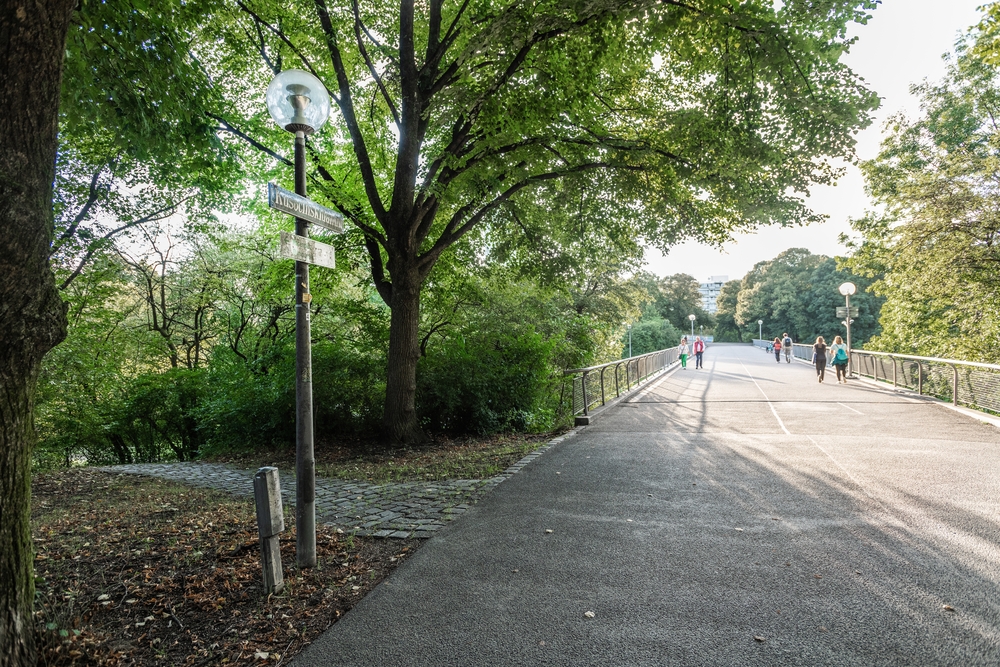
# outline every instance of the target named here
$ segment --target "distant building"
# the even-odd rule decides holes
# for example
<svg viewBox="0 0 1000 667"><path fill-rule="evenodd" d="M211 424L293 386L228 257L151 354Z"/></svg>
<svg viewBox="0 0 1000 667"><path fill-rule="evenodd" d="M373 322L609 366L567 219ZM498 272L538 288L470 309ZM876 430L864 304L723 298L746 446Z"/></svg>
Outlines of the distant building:
<svg viewBox="0 0 1000 667"><path fill-rule="evenodd" d="M701 294L702 304L702 309L711 314L715 314L717 310L716 300L724 283L728 281L728 275L721 275L719 276L710 276L707 281L700 283L699 290Z"/></svg>

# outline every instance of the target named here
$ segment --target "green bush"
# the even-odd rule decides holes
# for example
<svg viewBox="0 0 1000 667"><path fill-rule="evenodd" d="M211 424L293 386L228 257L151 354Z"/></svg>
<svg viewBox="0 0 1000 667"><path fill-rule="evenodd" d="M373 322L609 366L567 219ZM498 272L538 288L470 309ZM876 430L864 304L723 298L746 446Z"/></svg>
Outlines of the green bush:
<svg viewBox="0 0 1000 667"><path fill-rule="evenodd" d="M681 338L684 334L677 329L667 320L660 318L644 319L632 326L631 336L632 342L632 355L636 356L677 346ZM628 332L623 340L622 358L628 357Z"/></svg>
<svg viewBox="0 0 1000 667"><path fill-rule="evenodd" d="M424 427L434 432L487 434L505 431L522 431L549 428L555 411L551 401L553 370L550 361L554 345L532 331L518 334L498 332L451 336L420 361L418 369L417 409Z"/></svg>

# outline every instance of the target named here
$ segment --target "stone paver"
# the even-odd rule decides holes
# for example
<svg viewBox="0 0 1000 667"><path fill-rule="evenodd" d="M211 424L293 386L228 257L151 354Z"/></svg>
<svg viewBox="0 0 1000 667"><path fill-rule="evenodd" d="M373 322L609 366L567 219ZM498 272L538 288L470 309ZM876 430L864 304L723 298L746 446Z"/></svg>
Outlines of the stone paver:
<svg viewBox="0 0 1000 667"><path fill-rule="evenodd" d="M522 459L497 476L481 480L458 480L377 484L321 478L316 478L316 513L317 521L357 535L396 538L430 538L447 523L458 518L475 502L567 436L554 439ZM241 469L229 465L194 462L120 465L102 468L109 472L146 476L172 480L192 486L215 489L238 496L253 496L253 470ZM295 504L296 484L294 471L282 470L280 474L283 502L288 505Z"/></svg>

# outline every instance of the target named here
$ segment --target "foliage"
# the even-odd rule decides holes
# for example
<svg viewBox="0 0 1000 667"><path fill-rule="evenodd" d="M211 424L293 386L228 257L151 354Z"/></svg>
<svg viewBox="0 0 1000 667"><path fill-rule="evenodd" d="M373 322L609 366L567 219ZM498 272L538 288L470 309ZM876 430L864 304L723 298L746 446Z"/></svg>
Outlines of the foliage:
<svg viewBox="0 0 1000 667"><path fill-rule="evenodd" d="M714 332L714 340L718 342L744 342L743 334L736 320L736 311L738 306L739 294L742 281L737 279L728 281L723 284L716 300L717 312L715 313L716 325Z"/></svg>
<svg viewBox="0 0 1000 667"><path fill-rule="evenodd" d="M762 327L764 339L776 338L787 332L796 342L809 342L821 335L828 339L845 334L844 326L836 315L836 308L845 303L837 288L844 282L854 282L858 289L850 304L859 308L859 316L852 325L852 345L860 346L877 331L877 320L882 301L867 291L871 281L863 277L838 268L836 260L820 255L813 255L807 249L793 248L780 253L775 259L758 263L740 282L738 291L728 282L719 298L720 321L731 322L738 328L739 338L746 341L757 337ZM763 320L763 327L758 326L758 320ZM735 293L735 309L732 309Z"/></svg>
<svg viewBox="0 0 1000 667"><path fill-rule="evenodd" d="M1000 362L1000 297L998 274L1000 226L995 204L1000 191L1000 135L995 124L1000 92L996 67L979 59L964 40L949 60L946 78L940 83L926 83L913 88L923 101L921 117L912 120L897 116L892 119L878 157L862 164L869 192L883 210L852 223L861 236L849 261L851 269L876 278L872 288L886 299L881 318L882 333L873 343L876 349L928 356L939 356L987 362ZM977 43L981 53L991 41ZM995 5L988 16L996 17Z"/></svg>
<svg viewBox="0 0 1000 667"><path fill-rule="evenodd" d="M581 272L576 276L584 281L584 287L570 283L559 289L542 287L527 280L512 280L511 272L501 266L471 274L455 272L448 283L432 283L427 313L435 317L422 346L425 352L418 369L418 409L425 427L434 432L483 434L509 430L532 431L553 429L561 417L562 369L582 366L611 356L625 315L636 310L634 289L608 271L592 277Z"/></svg>
<svg viewBox="0 0 1000 667"><path fill-rule="evenodd" d="M583 4L552 0L527 6L516 3L316 3L258 0L225 5L208 24L212 39L191 43L224 98L242 101L210 112L222 129L272 157L280 130L268 130L261 103L247 104L247 85L260 90L270 75L293 65L315 72L333 93L339 116L311 141L311 188L316 197L340 208L355 226L340 247L366 252L375 288L398 320L391 330L384 426L390 438L417 438L410 409L420 334L415 328L421 293L441 259L463 239L477 237L480 259L492 252L533 265L540 275L559 276L593 259L593 249L605 246L627 263L636 261L643 241L665 248L685 236L721 241L734 229L772 223L795 224L817 219L800 200L810 184L830 182L836 174L827 159L852 155L855 130L864 126L877 98L838 60L851 43L845 32L850 21L864 22L875 3L865 0L822 5L707 2L698 7L677 3L602 1ZM552 250L530 259L530 250L547 244Z"/></svg>
<svg viewBox="0 0 1000 667"><path fill-rule="evenodd" d="M657 317L645 317L631 327L631 347L632 355L635 356L674 347L678 344L684 334L676 328L667 320ZM628 356L629 343L627 334L623 344L623 358Z"/></svg>
<svg viewBox="0 0 1000 667"><path fill-rule="evenodd" d="M681 332L688 331L691 324L688 316L695 315L697 326L704 326L710 329L715 326L715 318L702 308L702 299L697 279L687 274L673 274L659 280L656 286L655 299L652 306L660 317L667 320L675 329Z"/></svg>

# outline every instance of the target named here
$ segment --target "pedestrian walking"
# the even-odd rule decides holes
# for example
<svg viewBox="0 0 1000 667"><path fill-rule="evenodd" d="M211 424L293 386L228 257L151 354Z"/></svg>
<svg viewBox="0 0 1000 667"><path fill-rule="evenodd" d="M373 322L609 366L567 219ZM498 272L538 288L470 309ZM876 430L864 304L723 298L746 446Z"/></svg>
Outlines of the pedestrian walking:
<svg viewBox="0 0 1000 667"><path fill-rule="evenodd" d="M705 348L705 344L701 337L697 336L693 344L693 349L696 359L696 369L703 369L703 355Z"/></svg>
<svg viewBox="0 0 1000 667"><path fill-rule="evenodd" d="M681 340L678 349L682 367L682 369L686 370L686 364L689 354L689 349L688 340L685 335Z"/></svg>
<svg viewBox="0 0 1000 667"><path fill-rule="evenodd" d="M849 361L849 357L847 347L844 343L842 337L838 335L829 349L832 357L832 364L835 366L838 383L846 383L847 379L847 369Z"/></svg>
<svg viewBox="0 0 1000 667"><path fill-rule="evenodd" d="M793 349L792 345L793 345L792 339L789 337L788 333L784 333L782 341L782 347L784 351L787 364L790 363Z"/></svg>
<svg viewBox="0 0 1000 667"><path fill-rule="evenodd" d="M824 382L825 369L827 361L827 348L823 336L818 336L813 347L813 361L815 365L819 383Z"/></svg>
<svg viewBox="0 0 1000 667"><path fill-rule="evenodd" d="M776 337L773 342L773 349L777 363L780 363L781 352L782 344L779 338Z"/></svg>

